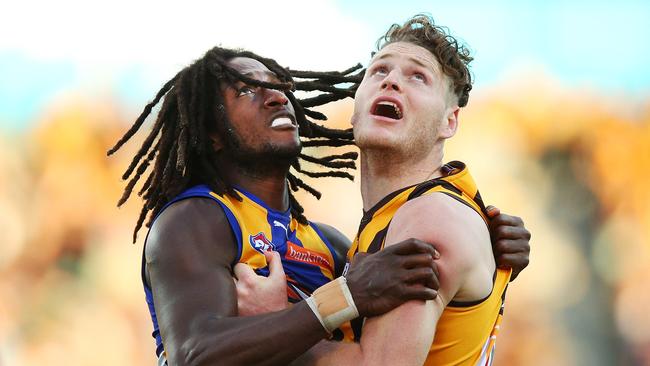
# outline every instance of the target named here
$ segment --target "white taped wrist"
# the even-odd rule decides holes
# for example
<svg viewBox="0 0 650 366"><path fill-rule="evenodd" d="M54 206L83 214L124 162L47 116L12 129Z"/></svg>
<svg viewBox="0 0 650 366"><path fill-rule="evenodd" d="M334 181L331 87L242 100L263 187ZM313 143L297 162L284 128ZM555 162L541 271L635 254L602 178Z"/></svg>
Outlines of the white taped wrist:
<svg viewBox="0 0 650 366"><path fill-rule="evenodd" d="M311 297L307 298L306 300L311 309L326 330L331 333L344 323L353 319L357 318L359 314L348 287L345 277L338 277L338 278L326 284L315 290Z"/></svg>

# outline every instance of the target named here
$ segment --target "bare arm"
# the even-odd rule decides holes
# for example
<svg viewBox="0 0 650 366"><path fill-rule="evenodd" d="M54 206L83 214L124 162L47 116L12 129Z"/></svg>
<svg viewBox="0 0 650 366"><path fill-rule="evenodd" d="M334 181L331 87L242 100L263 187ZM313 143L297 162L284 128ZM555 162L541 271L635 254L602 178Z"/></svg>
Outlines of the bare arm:
<svg viewBox="0 0 650 366"><path fill-rule="evenodd" d="M381 316L366 319L360 344L318 344L315 358L309 361L320 365L361 365L384 364L419 365L424 363L435 334L436 324L444 309L451 300L475 300L483 297L491 291L491 280L494 263L490 269L489 260L493 261L487 229L479 216L441 194L431 194L408 202L398 212L393 219L386 238L387 247L404 237L415 237L435 243L441 255L436 263L440 274L440 290L437 298L430 301L410 301ZM429 223L433 220L438 224L433 228Z"/></svg>
<svg viewBox="0 0 650 366"><path fill-rule="evenodd" d="M403 273L408 276L409 290L415 293L426 288L438 290L439 286L438 275L433 259L437 259L439 255L432 244L406 236L395 241L393 247L384 253L376 253L372 255L365 253L357 253L352 261L352 265L347 275L348 279L358 277L369 279L375 282L388 283L392 274L376 266L357 266L357 262L366 261L371 262L385 255L389 255L393 260L390 264L390 269L401 268L410 270ZM351 242L345 235L333 227L319 222L317 225L333 247L337 254L345 262ZM392 303L397 299L391 299L392 293L387 291L380 294L377 310L368 310L373 314L378 315L384 313L384 307L380 302ZM421 252L423 255L395 256L391 254L410 254L404 249L411 245L428 246L431 252ZM436 291L432 291L433 299L436 295ZM350 286L355 286L355 280ZM354 294L362 291L353 291Z"/></svg>

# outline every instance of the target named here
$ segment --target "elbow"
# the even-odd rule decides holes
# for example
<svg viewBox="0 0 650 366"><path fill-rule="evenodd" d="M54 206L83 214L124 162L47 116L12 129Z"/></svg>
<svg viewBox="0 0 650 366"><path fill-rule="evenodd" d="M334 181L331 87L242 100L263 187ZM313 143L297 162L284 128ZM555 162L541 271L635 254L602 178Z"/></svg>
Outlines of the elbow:
<svg viewBox="0 0 650 366"><path fill-rule="evenodd" d="M222 342L215 342L210 344L204 339L188 339L175 349L171 349L167 351L168 363L169 366L194 366L217 365L237 365L236 360L230 359L234 356L233 352L225 352Z"/></svg>
<svg viewBox="0 0 650 366"><path fill-rule="evenodd" d="M208 359L204 352L202 352L192 347L188 347L185 345L176 350L170 350L167 354L167 361L169 366L198 366L207 364L206 360Z"/></svg>
<svg viewBox="0 0 650 366"><path fill-rule="evenodd" d="M225 337L203 337L200 339L191 339L186 341L176 349L167 352L169 366L210 366L217 365L240 366L245 366L253 364L259 365L274 364L271 358L261 358L259 353L255 351L254 347L246 347L242 348L242 345L234 343Z"/></svg>

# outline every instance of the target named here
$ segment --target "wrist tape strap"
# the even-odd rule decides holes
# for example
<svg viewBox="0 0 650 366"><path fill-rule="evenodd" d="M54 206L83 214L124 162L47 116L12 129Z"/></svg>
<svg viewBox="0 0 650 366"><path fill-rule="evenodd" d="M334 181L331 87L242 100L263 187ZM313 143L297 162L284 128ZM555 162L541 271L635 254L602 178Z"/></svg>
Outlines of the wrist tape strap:
<svg viewBox="0 0 650 366"><path fill-rule="evenodd" d="M326 284L315 290L311 297L307 298L306 300L312 310L326 330L331 333L345 322L357 318L359 314L348 287L345 277L338 277L338 278Z"/></svg>

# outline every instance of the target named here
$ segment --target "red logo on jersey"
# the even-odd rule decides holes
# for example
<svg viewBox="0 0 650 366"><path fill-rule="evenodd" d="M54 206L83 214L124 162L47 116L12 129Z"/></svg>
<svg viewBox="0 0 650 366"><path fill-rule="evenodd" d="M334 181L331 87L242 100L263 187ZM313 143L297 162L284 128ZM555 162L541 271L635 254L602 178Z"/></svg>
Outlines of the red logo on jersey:
<svg viewBox="0 0 650 366"><path fill-rule="evenodd" d="M296 261L317 265L328 269L331 271L333 266L326 258L323 254L306 249L288 241L287 242L287 247L286 258Z"/></svg>
<svg viewBox="0 0 650 366"><path fill-rule="evenodd" d="M259 252L262 253L275 250L275 247L272 242L268 240L268 239L263 232L257 233L259 234L249 236L249 240L252 247Z"/></svg>

